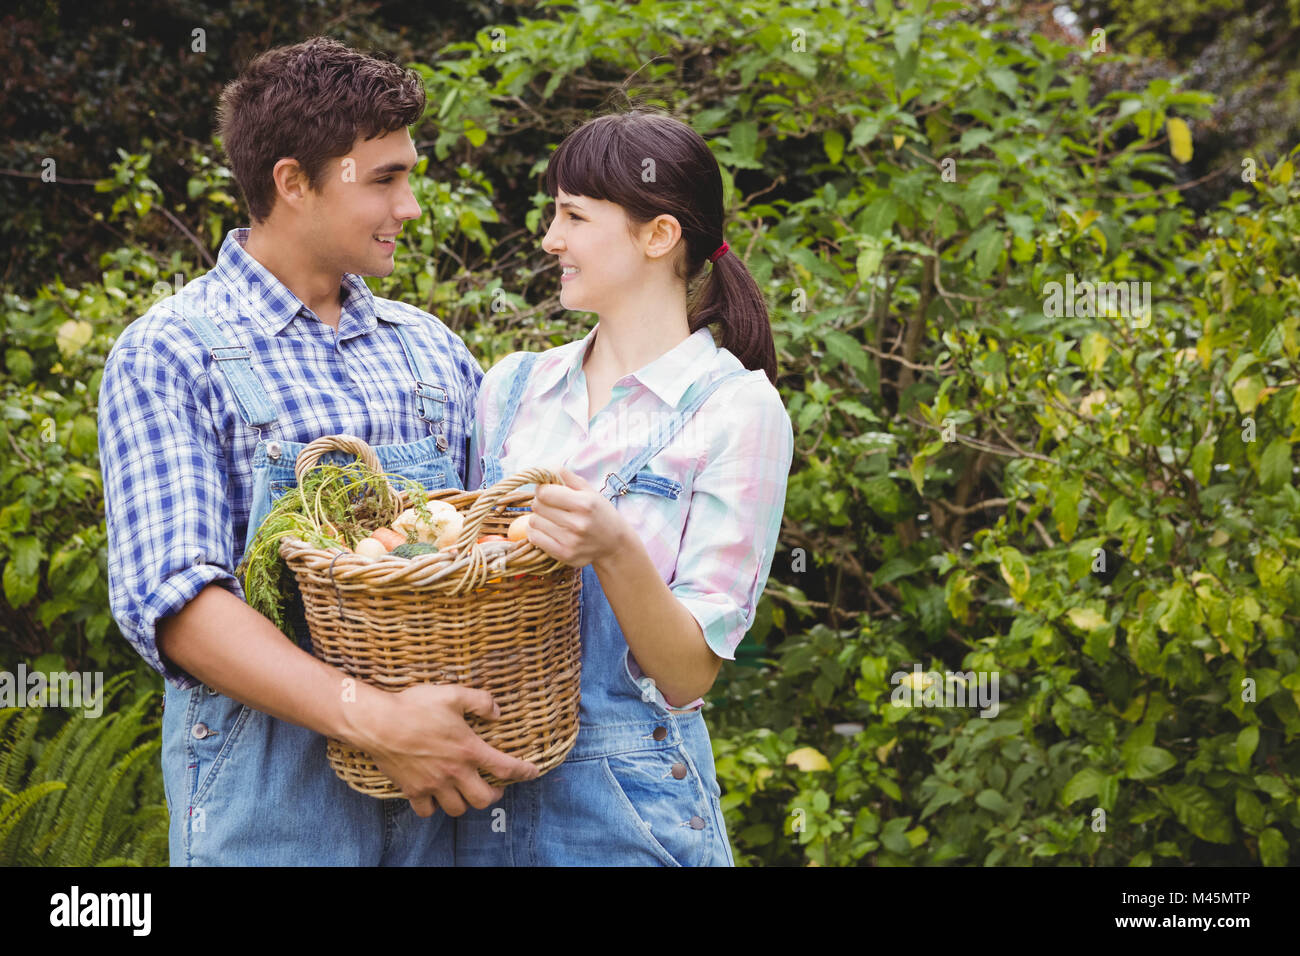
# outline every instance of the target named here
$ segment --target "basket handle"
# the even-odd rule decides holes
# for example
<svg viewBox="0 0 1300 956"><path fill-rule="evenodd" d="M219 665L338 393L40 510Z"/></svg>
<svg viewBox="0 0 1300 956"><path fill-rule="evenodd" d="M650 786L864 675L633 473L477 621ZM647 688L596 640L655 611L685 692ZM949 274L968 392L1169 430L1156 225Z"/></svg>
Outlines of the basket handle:
<svg viewBox="0 0 1300 956"><path fill-rule="evenodd" d="M298 456L295 466L295 476L300 486L305 475L318 464L325 454L335 450L353 454L371 471L381 475L383 471L376 453L365 441L355 436L344 434L338 434L321 437L308 444Z"/></svg>
<svg viewBox="0 0 1300 956"><path fill-rule="evenodd" d="M483 523L500 498L526 484L562 484L560 477L548 468L534 467L522 471L512 476L501 480L479 495L466 514L464 525L455 545L459 552L463 554L465 550L477 542Z"/></svg>

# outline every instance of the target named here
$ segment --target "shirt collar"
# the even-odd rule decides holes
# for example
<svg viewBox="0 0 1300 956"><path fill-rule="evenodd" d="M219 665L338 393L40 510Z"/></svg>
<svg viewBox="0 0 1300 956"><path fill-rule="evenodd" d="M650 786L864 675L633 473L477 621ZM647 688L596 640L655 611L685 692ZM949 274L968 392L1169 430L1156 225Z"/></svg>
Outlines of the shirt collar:
<svg viewBox="0 0 1300 956"><path fill-rule="evenodd" d="M652 392L670 407L675 408L689 387L701 378L713 361L718 350L709 328L705 326L653 361L630 375ZM549 363L536 373L537 384L542 394L564 379L566 391L573 386L599 328L599 322L583 339L570 345L572 352L553 363Z"/></svg>
<svg viewBox="0 0 1300 956"><path fill-rule="evenodd" d="M270 335L277 335L305 308L301 300L243 248L251 231L247 227L231 229L223 242L213 273L231 291L253 320ZM339 332L343 339L374 330L377 317L396 324L411 324L411 319L393 309L380 316L375 298L361 277L346 272L341 278L343 294Z"/></svg>

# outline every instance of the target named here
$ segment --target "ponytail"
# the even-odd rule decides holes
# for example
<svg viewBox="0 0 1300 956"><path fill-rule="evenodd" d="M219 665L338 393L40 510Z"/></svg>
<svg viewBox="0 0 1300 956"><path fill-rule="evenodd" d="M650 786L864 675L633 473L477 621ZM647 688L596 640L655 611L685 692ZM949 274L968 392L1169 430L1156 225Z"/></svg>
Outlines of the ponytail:
<svg viewBox="0 0 1300 956"><path fill-rule="evenodd" d="M688 323L692 333L708 325L718 325L718 331L713 333L718 345L734 354L746 369L764 371L771 384L776 385L777 367L775 348L767 307L756 282L744 263L732 252L726 252L715 261L688 308Z"/></svg>

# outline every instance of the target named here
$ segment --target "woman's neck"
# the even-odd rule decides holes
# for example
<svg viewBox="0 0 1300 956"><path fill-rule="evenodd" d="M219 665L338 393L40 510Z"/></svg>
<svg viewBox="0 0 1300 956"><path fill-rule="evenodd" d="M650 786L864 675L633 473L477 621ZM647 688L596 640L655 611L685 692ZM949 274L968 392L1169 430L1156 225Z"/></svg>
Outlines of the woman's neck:
<svg viewBox="0 0 1300 956"><path fill-rule="evenodd" d="M657 320L639 315L631 319L601 316L594 340L583 362L583 368L589 375L596 374L611 381L615 381L648 365L680 344L691 334L684 310L670 321L665 322L661 315Z"/></svg>

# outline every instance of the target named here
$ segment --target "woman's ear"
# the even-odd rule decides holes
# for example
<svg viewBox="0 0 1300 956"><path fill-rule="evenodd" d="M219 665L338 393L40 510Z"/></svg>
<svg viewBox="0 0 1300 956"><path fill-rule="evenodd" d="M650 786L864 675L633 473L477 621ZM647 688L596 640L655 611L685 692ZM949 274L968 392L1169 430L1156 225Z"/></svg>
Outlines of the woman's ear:
<svg viewBox="0 0 1300 956"><path fill-rule="evenodd" d="M646 255L652 258L660 258L670 253L675 247L682 234L680 224L674 216L661 214L644 227L648 233L646 241Z"/></svg>

